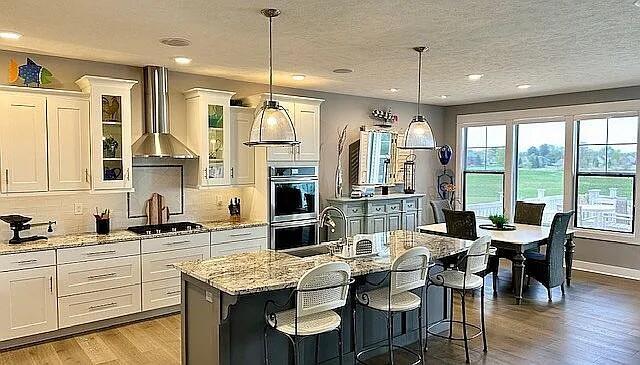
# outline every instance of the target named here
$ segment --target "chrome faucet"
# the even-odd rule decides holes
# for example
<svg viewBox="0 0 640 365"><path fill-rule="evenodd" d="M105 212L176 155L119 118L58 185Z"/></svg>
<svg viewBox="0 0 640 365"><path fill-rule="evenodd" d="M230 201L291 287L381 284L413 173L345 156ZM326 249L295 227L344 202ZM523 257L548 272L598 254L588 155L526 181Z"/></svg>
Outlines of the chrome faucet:
<svg viewBox="0 0 640 365"><path fill-rule="evenodd" d="M342 244L346 245L348 241L347 238L347 221L345 213L340 209L336 207L332 206L327 206L321 211L320 216L320 225L321 227L325 226L329 227L332 233L335 232L336 224L332 217L327 213L331 211L337 212L343 220L343 233Z"/></svg>

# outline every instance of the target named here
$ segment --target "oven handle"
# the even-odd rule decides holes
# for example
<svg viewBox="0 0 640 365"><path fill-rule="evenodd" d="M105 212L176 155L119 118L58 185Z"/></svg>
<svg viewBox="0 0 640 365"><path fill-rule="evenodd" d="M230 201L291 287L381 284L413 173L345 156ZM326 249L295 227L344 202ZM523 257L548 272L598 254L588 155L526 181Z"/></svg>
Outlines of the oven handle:
<svg viewBox="0 0 640 365"><path fill-rule="evenodd" d="M310 225L318 225L319 221L315 219L311 219L313 220L307 220L295 221L285 222L271 223L271 227L274 228L285 228L301 226Z"/></svg>
<svg viewBox="0 0 640 365"><path fill-rule="evenodd" d="M311 177L298 177L294 178L288 177L271 177L272 184L273 183L289 183L304 182L315 181L319 181L319 179L316 175Z"/></svg>

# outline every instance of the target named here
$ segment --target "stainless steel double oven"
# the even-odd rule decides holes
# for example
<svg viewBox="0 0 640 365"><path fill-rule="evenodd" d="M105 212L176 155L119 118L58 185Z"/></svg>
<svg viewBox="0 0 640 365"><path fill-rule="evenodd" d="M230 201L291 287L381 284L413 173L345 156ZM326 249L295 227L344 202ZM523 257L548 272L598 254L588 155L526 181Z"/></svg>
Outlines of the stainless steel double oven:
<svg viewBox="0 0 640 365"><path fill-rule="evenodd" d="M270 204L270 249L285 250L318 244L319 234L318 230L319 192L318 166L270 166L269 173L270 192L269 196Z"/></svg>

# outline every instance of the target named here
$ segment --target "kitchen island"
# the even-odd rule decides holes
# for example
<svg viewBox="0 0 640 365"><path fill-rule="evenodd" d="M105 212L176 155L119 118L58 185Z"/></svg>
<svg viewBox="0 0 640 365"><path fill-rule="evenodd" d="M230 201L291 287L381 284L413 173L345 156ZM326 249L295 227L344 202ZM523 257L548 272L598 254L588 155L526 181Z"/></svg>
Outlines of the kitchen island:
<svg viewBox="0 0 640 365"><path fill-rule="evenodd" d="M303 258L282 252L265 250L198 261L186 262L174 265L181 272L182 292L182 364L263 364L265 355L263 347L264 311L265 304L269 299L284 303L302 275L308 270L323 263L342 260L327 253ZM409 231L395 231L376 234L379 256L347 260L358 286L367 275L372 279L383 277L395 258L412 247L423 246L429 249L434 260L462 253L471 245L469 241ZM345 349L345 361L352 362L354 352L353 339L354 329L357 334L357 347L368 346L386 339L386 325L379 313L358 307L356 312L358 329L352 326L352 303L348 303L342 312ZM399 344L414 343L418 338L416 313L408 313L396 317L394 341ZM441 288L434 287L429 290L426 308L430 324L446 316L447 299ZM269 356L272 364L285 364L290 351L288 341L284 336L269 334ZM320 335L320 363L325 364L337 364L337 350L335 334ZM314 341L305 341L301 347L301 364L313 364Z"/></svg>

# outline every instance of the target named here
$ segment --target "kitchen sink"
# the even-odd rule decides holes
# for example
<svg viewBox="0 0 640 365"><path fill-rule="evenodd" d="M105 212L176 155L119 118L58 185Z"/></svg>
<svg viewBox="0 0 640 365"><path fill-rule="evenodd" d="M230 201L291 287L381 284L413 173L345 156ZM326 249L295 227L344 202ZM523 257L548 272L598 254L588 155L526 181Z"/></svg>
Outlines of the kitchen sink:
<svg viewBox="0 0 640 365"><path fill-rule="evenodd" d="M316 245L318 246L313 246L300 248L286 251L286 253L300 258L309 257L330 253L330 247L327 245Z"/></svg>

